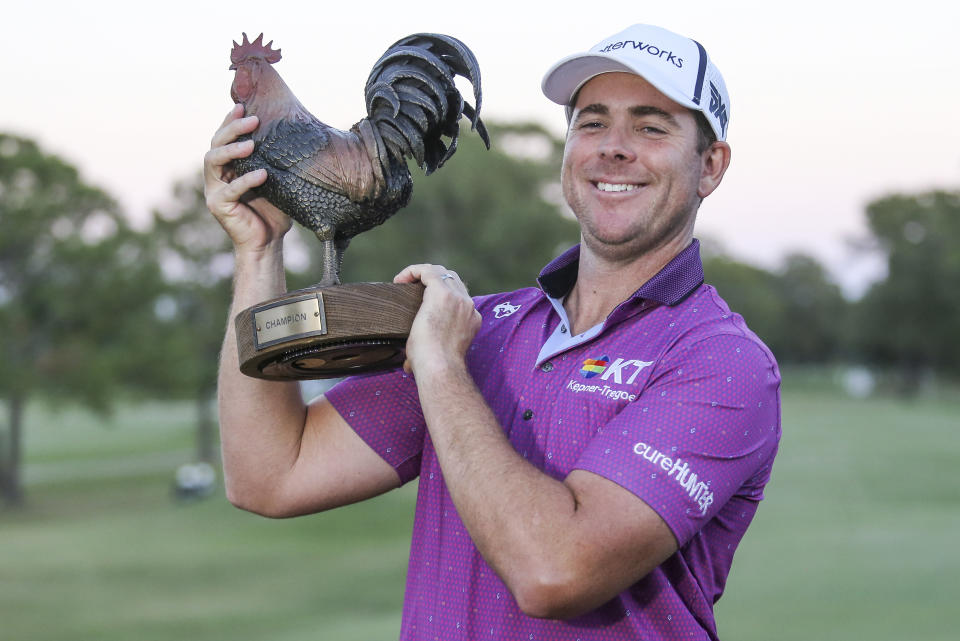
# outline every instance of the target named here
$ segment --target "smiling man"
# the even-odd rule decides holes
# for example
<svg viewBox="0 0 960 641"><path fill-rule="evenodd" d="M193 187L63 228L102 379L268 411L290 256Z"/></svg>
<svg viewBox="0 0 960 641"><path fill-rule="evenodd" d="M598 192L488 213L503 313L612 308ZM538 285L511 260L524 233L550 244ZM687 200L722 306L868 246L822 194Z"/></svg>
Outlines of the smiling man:
<svg viewBox="0 0 960 641"><path fill-rule="evenodd" d="M772 354L704 280L693 228L699 205L718 187L731 159L726 137L730 106L723 80L700 43L656 27L636 25L558 63L543 78L544 94L567 109L569 125L562 170L563 193L581 224L581 242L545 267L537 287L472 299L456 273L437 265L412 265L396 276L396 282L422 282L427 288L408 341L405 369L351 378L304 408L295 385L247 378L239 374L232 323L225 339L219 383L223 454L228 496L240 507L271 516L305 514L365 499L419 477L419 494L410 555L401 639L534 639L539 640L718 639L712 606L721 596L735 551L763 496L780 438L779 373ZM236 260L235 311L284 291L281 246L290 221L261 199L243 203L239 197L263 178L249 174L224 182L223 166L251 149L233 140L258 124L234 110L217 133L206 161L208 205L235 242Z"/></svg>

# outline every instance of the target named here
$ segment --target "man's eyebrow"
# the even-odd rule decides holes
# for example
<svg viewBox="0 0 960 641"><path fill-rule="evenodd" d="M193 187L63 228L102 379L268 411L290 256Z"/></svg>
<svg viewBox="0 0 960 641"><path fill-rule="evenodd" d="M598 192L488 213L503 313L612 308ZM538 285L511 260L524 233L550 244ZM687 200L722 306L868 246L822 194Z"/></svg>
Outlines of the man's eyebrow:
<svg viewBox="0 0 960 641"><path fill-rule="evenodd" d="M609 114L609 110L607 106L603 104L599 103L593 103L583 107L578 111L578 115L581 114L607 115Z"/></svg>
<svg viewBox="0 0 960 641"><path fill-rule="evenodd" d="M674 127L680 127L680 125L676 118L671 114L657 107L651 106L635 106L630 109L630 113L635 117L655 116L661 118Z"/></svg>
<svg viewBox="0 0 960 641"><path fill-rule="evenodd" d="M672 126L676 127L680 127L678 120L671 114L655 106L643 105L637 105L629 109L631 116L639 118L639 117L654 116L659 117ZM609 107L601 103L592 103L578 110L577 118L584 114L600 115L605 116L610 114Z"/></svg>

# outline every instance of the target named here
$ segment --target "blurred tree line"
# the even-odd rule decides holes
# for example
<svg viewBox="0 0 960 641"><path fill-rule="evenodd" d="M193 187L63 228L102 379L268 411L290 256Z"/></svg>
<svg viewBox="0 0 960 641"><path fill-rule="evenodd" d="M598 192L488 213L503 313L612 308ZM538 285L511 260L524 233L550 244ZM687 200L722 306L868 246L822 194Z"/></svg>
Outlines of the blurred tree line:
<svg viewBox="0 0 960 641"><path fill-rule="evenodd" d="M117 401L141 398L188 399L196 405L197 460L212 461L216 454L214 399L219 352L229 304L233 261L227 238L206 209L199 175L174 185L169 203L153 212L146 230L133 229L111 196L84 182L75 168L26 139L0 133L0 497L7 504L20 503L23 415L27 402L37 398L52 406L75 402L106 414ZM937 192L892 196L872 202L867 209L871 248L887 257L888 274L857 301L847 300L825 269L812 256L792 254L774 271L736 261L704 242L705 278L769 345L782 364L855 362L897 369L907 390L929 372L957 375L960 361L960 298L960 193ZM456 157L428 179L415 170L414 200L403 212L353 241L344 261L345 281L387 281L410 261L442 263L457 268L475 294L533 286L541 266L578 240L577 225L563 206L558 174L563 143L536 124L492 125L493 150L486 152L473 136L462 136ZM289 288L307 287L319 279L319 243L296 227L285 245Z"/></svg>

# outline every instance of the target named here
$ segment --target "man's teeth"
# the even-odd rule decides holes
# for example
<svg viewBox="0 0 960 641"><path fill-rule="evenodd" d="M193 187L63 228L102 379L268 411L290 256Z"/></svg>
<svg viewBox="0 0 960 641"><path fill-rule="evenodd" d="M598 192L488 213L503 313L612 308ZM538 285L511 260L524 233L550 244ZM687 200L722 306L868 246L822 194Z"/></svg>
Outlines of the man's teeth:
<svg viewBox="0 0 960 641"><path fill-rule="evenodd" d="M602 182L598 182L597 187L600 191L609 192L631 191L637 188L637 185L633 184L613 184Z"/></svg>

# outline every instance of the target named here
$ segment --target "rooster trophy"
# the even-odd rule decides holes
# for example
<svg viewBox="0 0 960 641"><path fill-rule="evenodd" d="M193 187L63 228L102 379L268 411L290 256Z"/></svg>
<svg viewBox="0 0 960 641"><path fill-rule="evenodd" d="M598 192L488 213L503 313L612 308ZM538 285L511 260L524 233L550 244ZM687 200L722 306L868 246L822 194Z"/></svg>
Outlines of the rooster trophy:
<svg viewBox="0 0 960 641"><path fill-rule="evenodd" d="M427 175L441 167L456 151L460 116L466 116L489 150L489 137L479 116L481 101L480 72L475 56L462 42L450 36L438 34L413 34L394 43L375 64L365 86L367 116L345 132L322 123L302 106L272 65L281 59L280 51L263 44L263 33L251 43L244 32L242 44L233 43L230 69L236 71L230 94L235 102L244 104L245 115L258 115L261 124L250 136L256 145L251 156L233 161L233 170L239 175L262 167L268 171L268 180L254 191L316 234L323 246L323 277L318 286L338 285L342 254L353 236L380 224L409 202L413 182L405 160L412 157ZM476 108L464 101L453 80L457 74L468 79L473 86Z"/></svg>
<svg viewBox="0 0 960 641"><path fill-rule="evenodd" d="M441 34L414 34L398 41L376 62L365 86L367 115L346 132L322 123L302 106L272 65L280 60L280 51L263 44L263 34L251 43L244 32L243 41L231 50L231 69L236 71L230 92L234 101L244 105L246 115L258 115L260 125L247 137L256 143L250 156L234 160L230 169L237 176L263 167L267 172L266 182L253 190L249 197L261 196L318 236L323 246L323 279L316 285L242 311L235 319L241 371L250 376L274 380L325 378L396 366L403 362L405 341L422 297L422 286L415 284L369 283L340 284L339 274L344 250L353 236L380 224L408 203L413 187L406 160L412 158L428 175L443 165L456 151L460 117L465 116L489 150L489 137L479 116L481 97L479 65L471 51L460 40ZM475 107L466 102L454 84L458 75L472 83Z"/></svg>

